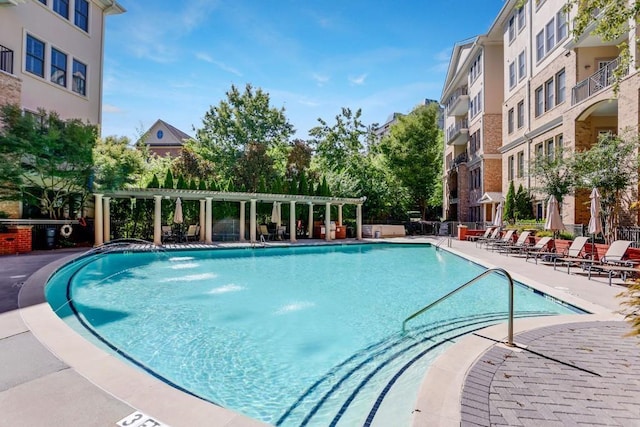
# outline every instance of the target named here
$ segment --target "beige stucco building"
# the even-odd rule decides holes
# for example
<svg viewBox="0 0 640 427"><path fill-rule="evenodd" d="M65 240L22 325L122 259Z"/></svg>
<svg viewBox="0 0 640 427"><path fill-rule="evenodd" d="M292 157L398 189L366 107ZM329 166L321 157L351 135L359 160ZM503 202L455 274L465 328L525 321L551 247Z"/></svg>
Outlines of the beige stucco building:
<svg viewBox="0 0 640 427"><path fill-rule="evenodd" d="M0 0L0 104L11 103L19 104L25 111L35 113L41 108L50 111L56 111L62 119L78 118L94 124L101 124L104 36L105 16L123 13L124 9L115 0Z"/></svg>
<svg viewBox="0 0 640 427"><path fill-rule="evenodd" d="M535 192L538 184L530 169L537 156L555 156L588 149L596 143L599 134L606 132L621 133L629 130L638 133L640 82L636 68L637 60L637 30L632 22L626 40L631 47L632 65L621 83L618 97L614 94L612 72L616 67L619 54L618 41L607 43L589 34L592 28L588 29L586 35L576 40L571 33L572 16L566 16L564 0L544 0L528 1L519 9L519 0L507 0L486 37L493 41L493 34L499 30L502 57L484 55L484 83L489 86L488 79L500 83L501 91L495 93L495 99L500 98L500 123L490 124L484 128L483 135L500 132L501 144L497 150L501 162L483 162L486 169L481 176L501 176L498 190L504 197L511 182L531 190L535 200L532 208L535 216L541 218L545 215L546 196ZM448 139L445 156L445 212L449 212L449 218L464 221L479 220L471 208L476 194L473 179L454 179L455 175L470 169L473 164L471 152L476 142L472 140L473 128L469 121L469 135L457 140ZM588 191L580 191L564 199L561 211L565 224L587 224L589 219ZM442 102L446 105L452 93L452 82L462 79L469 74L469 66L455 68L450 64L450 72L445 83ZM470 107L467 112L460 111L459 120L473 120ZM458 47L454 47L451 64L459 64ZM450 190L457 182L457 206ZM491 66L500 66L500 72L485 72ZM467 207L461 197L466 193L470 195ZM488 183L483 181L483 190L489 193ZM483 220L490 221L490 217L485 209ZM482 114L491 116L492 111L483 109ZM457 208L457 217L451 214L453 206ZM468 153L468 158L460 157L462 153Z"/></svg>

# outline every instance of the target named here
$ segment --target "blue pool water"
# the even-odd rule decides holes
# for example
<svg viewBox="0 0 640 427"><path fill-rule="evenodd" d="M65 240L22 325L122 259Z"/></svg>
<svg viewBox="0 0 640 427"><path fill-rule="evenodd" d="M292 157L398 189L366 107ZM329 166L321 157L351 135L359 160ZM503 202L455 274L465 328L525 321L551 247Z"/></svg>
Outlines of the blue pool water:
<svg viewBox="0 0 640 427"><path fill-rule="evenodd" d="M427 245L371 244L363 245L103 254L81 259L57 272L46 287L47 298L55 312L77 328L76 315L93 334L133 362L174 385L207 400L272 424L299 425L408 425L415 394L429 363L450 345L454 337L505 320L508 306L507 282L503 276L490 275L408 324L408 334L400 333L404 318L484 271L483 267ZM515 307L518 316L576 313L573 308L546 298L524 286L516 286Z"/></svg>

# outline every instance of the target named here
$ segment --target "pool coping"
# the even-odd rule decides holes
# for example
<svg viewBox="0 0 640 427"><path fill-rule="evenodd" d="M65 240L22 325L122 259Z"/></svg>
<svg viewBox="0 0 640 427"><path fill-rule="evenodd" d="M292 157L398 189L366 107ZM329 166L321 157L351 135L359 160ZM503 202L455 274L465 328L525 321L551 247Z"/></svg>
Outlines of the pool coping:
<svg viewBox="0 0 640 427"><path fill-rule="evenodd" d="M44 286L50 275L60 267L83 254L75 254L56 261L37 271L25 282L18 297L20 317L37 339L53 354L95 385L117 399L144 413L152 415L160 421L169 425L223 425L233 427L263 426L267 424L205 401L180 391L132 366L99 348L76 332L54 313L44 298ZM482 354L506 336L506 325L496 325L481 330L462 339L436 359L427 373L418 393L412 425L459 425L461 417L460 402L464 380L469 369ZM514 279L553 297L594 313L590 315L581 314L516 320L513 327L515 333L550 325L581 321L608 320L621 320L623 316L612 314L611 310L588 301L557 290L515 272ZM435 243L433 238L409 239L396 238L392 239L365 239L362 243ZM443 249L488 268L496 267L486 261L452 248Z"/></svg>

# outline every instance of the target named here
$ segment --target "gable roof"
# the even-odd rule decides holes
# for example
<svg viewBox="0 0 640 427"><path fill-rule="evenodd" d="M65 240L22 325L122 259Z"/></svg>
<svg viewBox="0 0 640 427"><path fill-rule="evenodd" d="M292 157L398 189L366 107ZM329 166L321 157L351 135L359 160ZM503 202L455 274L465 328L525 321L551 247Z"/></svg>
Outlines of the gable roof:
<svg viewBox="0 0 640 427"><path fill-rule="evenodd" d="M192 137L186 133L162 120L158 119L149 129L144 135L144 143L148 146L169 146L182 145L187 140L192 139ZM163 130L169 133L168 138L157 138L153 130Z"/></svg>

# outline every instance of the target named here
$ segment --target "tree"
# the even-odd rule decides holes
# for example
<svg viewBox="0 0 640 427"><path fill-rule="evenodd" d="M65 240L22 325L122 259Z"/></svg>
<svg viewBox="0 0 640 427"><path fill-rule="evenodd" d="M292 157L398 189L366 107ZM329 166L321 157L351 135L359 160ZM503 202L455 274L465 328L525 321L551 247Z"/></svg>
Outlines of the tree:
<svg viewBox="0 0 640 427"><path fill-rule="evenodd" d="M620 52L618 65L614 72L615 83L614 88L617 92L619 88L619 82L626 74L631 64L631 54L628 40L629 22L637 22L640 15L640 2L636 1L631 2L627 0L568 0L564 10L568 12L573 10L577 11L573 20L572 36L576 39L580 38L595 21L594 27L591 34L598 36L605 42L609 43L618 40L622 40L617 46Z"/></svg>
<svg viewBox="0 0 640 427"><path fill-rule="evenodd" d="M236 163L249 150L255 150L256 146L261 146L257 151L267 153L271 150L278 151L277 147L286 144L290 136L294 133L294 129L284 114L284 108L278 109L270 106L270 99L268 94L260 89L254 90L251 85L247 84L243 93L234 84L227 93L227 100L220 103L206 112L203 121L203 127L196 132L196 139L202 147L198 149L204 158L213 162L218 170L219 175L226 179L234 177Z"/></svg>
<svg viewBox="0 0 640 427"><path fill-rule="evenodd" d="M113 190L126 188L134 184L144 169L144 160L141 153L137 150L130 148L128 138L122 137L109 136L104 139L99 139L93 151L94 165L94 184L98 190Z"/></svg>
<svg viewBox="0 0 640 427"><path fill-rule="evenodd" d="M426 211L428 206L441 206L442 202L441 179L440 169L443 161L443 137L437 123L439 111L436 104L418 106L408 115L399 117L398 122L392 126L390 134L381 141L379 147L391 172L407 191L412 201L421 211L422 219L426 219Z"/></svg>
<svg viewBox="0 0 640 427"><path fill-rule="evenodd" d="M574 168L575 160L567 151L557 150L555 155L547 155L541 154L536 157L533 163L531 172L536 180L536 189L547 197L554 196L560 205L561 205L565 196L569 194L574 190L576 181Z"/></svg>
<svg viewBox="0 0 640 427"><path fill-rule="evenodd" d="M5 125L0 132L0 159L3 175L0 184L3 188L3 193L13 198L28 199L40 206L50 218L59 218L67 207L72 211L76 202L82 204L89 193L93 161L92 153L97 139L97 129L94 125L86 124L77 119L63 120L54 112L40 110L37 118L30 114L23 114L17 105L5 105L0 110L0 121Z"/></svg>
<svg viewBox="0 0 640 427"><path fill-rule="evenodd" d="M579 177L578 186L585 189L598 188L601 196L602 214L605 219L605 239L609 242L615 239L615 230L619 223L619 217L622 198L622 193L637 181L639 164L637 155L637 151L639 146L637 134L630 134L626 136L619 136L611 134L600 135L598 142L588 151L577 153L576 157L575 168Z"/></svg>
<svg viewBox="0 0 640 427"><path fill-rule="evenodd" d="M512 222L515 220L515 202L516 204L514 185L513 181L510 181L509 187L507 193L504 206L504 220Z"/></svg>
<svg viewBox="0 0 640 427"><path fill-rule="evenodd" d="M532 202L530 193L520 184L517 192L515 198L515 217L518 219L533 219Z"/></svg>

